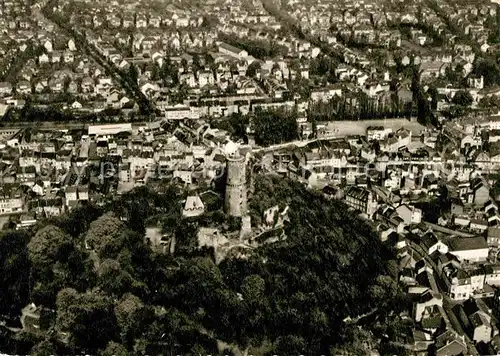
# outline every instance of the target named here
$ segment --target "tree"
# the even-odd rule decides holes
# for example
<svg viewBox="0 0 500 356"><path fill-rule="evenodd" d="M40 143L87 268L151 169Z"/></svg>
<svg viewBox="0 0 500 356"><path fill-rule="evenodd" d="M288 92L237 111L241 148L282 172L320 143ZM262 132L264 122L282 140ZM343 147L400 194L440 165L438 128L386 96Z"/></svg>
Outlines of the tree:
<svg viewBox="0 0 500 356"><path fill-rule="evenodd" d="M420 85L420 74L414 67L412 75L412 91L416 99L417 105L417 119L421 124L426 125L432 122L433 116L430 107L429 102L424 94L422 89Z"/></svg>
<svg viewBox="0 0 500 356"><path fill-rule="evenodd" d="M241 113L233 113L230 118L230 122L233 130L233 134L235 137L240 139L246 137L246 131L250 121L248 116L240 114Z"/></svg>
<svg viewBox="0 0 500 356"><path fill-rule="evenodd" d="M471 105L473 103L473 99L470 93L466 91L462 90L459 90L455 95L452 100L452 102L456 105L463 107L467 107Z"/></svg>
<svg viewBox="0 0 500 356"><path fill-rule="evenodd" d="M71 288L62 289L57 295L56 306L56 310L64 311L69 310L70 306L75 302L78 297L78 293L75 289ZM71 320L67 320L64 318L70 315L60 313L56 315L58 319L57 322L60 326L64 328L65 326L70 324Z"/></svg>
<svg viewBox="0 0 500 356"><path fill-rule="evenodd" d="M330 349L330 356L345 355L360 355L367 354L367 345L371 345L370 344L373 338L369 331L363 328L361 328L355 325L348 325L344 324L344 328L340 334L342 340L338 347L334 347Z"/></svg>
<svg viewBox="0 0 500 356"><path fill-rule="evenodd" d="M66 76L64 80L63 87L64 93L67 93L70 85L71 83L71 78L67 77Z"/></svg>
<svg viewBox="0 0 500 356"><path fill-rule="evenodd" d="M63 231L59 228L52 225L49 225L38 231L28 244L28 248L30 259L36 268L44 268L49 267L59 258L68 246L72 244L70 237Z"/></svg>
<svg viewBox="0 0 500 356"><path fill-rule="evenodd" d="M130 252L135 252L136 249L140 249L144 244L144 236L134 231L127 229L123 229L122 231L116 234L114 240L109 240L103 245L101 247L98 254L102 258L107 258L114 259L118 257L120 253L123 249L128 249L133 250Z"/></svg>
<svg viewBox="0 0 500 356"><path fill-rule="evenodd" d="M77 207L71 210L69 214L61 216L53 222L56 225L65 231L73 237L77 238L89 228L89 224L93 221L97 219L102 213L102 209L91 204L85 204Z"/></svg>
<svg viewBox="0 0 500 356"><path fill-rule="evenodd" d="M98 277L98 285L106 294L116 296L121 296L126 292L131 290L134 284L134 280L132 276L128 272L123 269L118 261L110 259L106 259L99 264Z"/></svg>
<svg viewBox="0 0 500 356"><path fill-rule="evenodd" d="M257 71L261 69L261 65L260 61L256 61L258 60L254 61L247 67L246 76L250 77L252 78L256 76Z"/></svg>
<svg viewBox="0 0 500 356"><path fill-rule="evenodd" d="M284 110L270 111L257 110L251 123L255 133L256 142L261 145L266 146L292 141L298 138L298 127L296 119L296 113Z"/></svg>
<svg viewBox="0 0 500 356"><path fill-rule="evenodd" d="M91 286L94 281L93 264L85 250L79 248L68 234L53 225L50 225L38 231L36 235L33 237L28 246L33 267L31 271L31 279L33 282L33 287L31 295L32 300L36 303L51 307L55 302L57 292L64 287L72 287L80 290L84 290Z"/></svg>
<svg viewBox="0 0 500 356"><path fill-rule="evenodd" d="M198 245L197 237L198 225L197 223L188 219L181 219L175 227L176 247L177 251L191 251L197 247Z"/></svg>
<svg viewBox="0 0 500 356"><path fill-rule="evenodd" d="M108 213L103 215L91 223L85 238L86 242L101 256L109 246L113 244L124 228L123 222L111 213Z"/></svg>
<svg viewBox="0 0 500 356"><path fill-rule="evenodd" d="M234 141L237 141L241 139L245 139L247 134L247 128L250 122L250 118L248 115L244 115L240 113L233 113L229 118L225 118L218 120L211 120L212 127L222 130L228 131L229 134Z"/></svg>
<svg viewBox="0 0 500 356"><path fill-rule="evenodd" d="M137 67L136 68L135 64L131 63L128 70L128 77L131 82L137 84L139 73Z"/></svg>
<svg viewBox="0 0 500 356"><path fill-rule="evenodd" d="M158 63L155 63L152 69L151 80L156 81L158 81L160 78L160 69Z"/></svg>
<svg viewBox="0 0 500 356"><path fill-rule="evenodd" d="M242 305L235 305L235 308L242 309L241 322L241 331L238 331L238 339L240 340L240 344L245 347L247 342L254 346L258 346L263 342L266 329L266 317L270 311L270 306L268 296L266 295L265 280L258 275L250 275L244 279L241 287L242 293Z"/></svg>
<svg viewBox="0 0 500 356"><path fill-rule="evenodd" d="M69 345L75 349L80 349L88 353L96 354L99 349L103 349L108 343L116 337L117 331L116 320L113 311L113 304L110 298L92 293L87 293L81 294L71 289L64 289L57 294L56 311L57 313L56 326L58 330L69 333Z"/></svg>
<svg viewBox="0 0 500 356"><path fill-rule="evenodd" d="M201 62L200 58L198 54L194 54L192 59L193 63L192 64L193 70L195 73L202 68Z"/></svg>
<svg viewBox="0 0 500 356"><path fill-rule="evenodd" d="M55 355L57 354L57 350L52 340L48 339L46 339L35 345L31 351L31 355L36 356L46 356Z"/></svg>
<svg viewBox="0 0 500 356"><path fill-rule="evenodd" d="M431 106L432 110L437 110L438 95L438 91L436 87L431 85L427 91L427 93L431 99Z"/></svg>
<svg viewBox="0 0 500 356"><path fill-rule="evenodd" d="M185 73L188 69L188 60L187 62L186 58L183 57L181 60L181 66L184 70Z"/></svg>
<svg viewBox="0 0 500 356"><path fill-rule="evenodd" d="M380 303L384 303L391 300L394 296L396 292L396 284L394 278L389 276L382 275L377 277L376 282L371 288L372 297Z"/></svg>
<svg viewBox="0 0 500 356"><path fill-rule="evenodd" d="M474 63L473 69L473 73L478 76L484 76L484 82L485 86L492 86L500 84L500 69L498 64L494 60L490 59L477 59Z"/></svg>
<svg viewBox="0 0 500 356"><path fill-rule="evenodd" d="M244 279L242 287L242 293L244 300L248 303L252 305L257 305L261 303L265 297L265 283L264 279L257 275L250 275Z"/></svg>
<svg viewBox="0 0 500 356"><path fill-rule="evenodd" d="M134 339L134 333L141 330L141 313L144 307L144 305L140 299L132 294L128 293L122 296L122 297L114 309L117 321L117 324L120 329L120 334L123 341L127 343Z"/></svg>
<svg viewBox="0 0 500 356"><path fill-rule="evenodd" d="M201 27L205 28L209 28L213 27L218 24L219 20L216 16L206 14L202 16L202 22Z"/></svg>
<svg viewBox="0 0 500 356"><path fill-rule="evenodd" d="M102 352L100 352L100 356L126 356L129 354L126 347L125 347L121 344L117 343L113 341L110 341Z"/></svg>
<svg viewBox="0 0 500 356"><path fill-rule="evenodd" d="M274 350L274 354L280 355L284 355L305 354L307 347L305 341L302 337L295 335L288 335L279 338L277 342Z"/></svg>
<svg viewBox="0 0 500 356"><path fill-rule="evenodd" d="M329 330L329 322L327 314L316 307L311 312L308 323L309 325L309 334L312 339L316 338L318 341L323 337L327 335Z"/></svg>
<svg viewBox="0 0 500 356"><path fill-rule="evenodd" d="M479 103L479 107L483 108L484 109L491 109L498 110L499 107L500 109L500 101L497 97L493 96L489 96L491 97L484 97L480 99Z"/></svg>
<svg viewBox="0 0 500 356"><path fill-rule="evenodd" d="M223 282L221 273L213 261L208 258L195 257L189 260L189 262L185 261L181 266L176 278L178 278L178 283L176 283L176 289L168 292L173 302L182 307L182 310L195 310L201 306L205 308L213 308L218 289L223 288Z"/></svg>
<svg viewBox="0 0 500 356"><path fill-rule="evenodd" d="M288 239L272 244L262 244L247 252L247 259L229 258L216 265L212 256L199 257L189 253L172 255L155 254L144 244L141 226L160 220L174 227L167 229L172 233L179 224L178 213L181 193L168 187L158 194L145 187L124 195L103 209L116 211L90 223L78 213L79 227L74 229L71 237L62 230L50 225L33 236L30 250L26 245L30 233L17 232L13 235L0 235L0 280L10 286L25 283L10 280L1 274L5 269L14 273L13 266L30 271L30 264L22 265L32 255L37 264L31 271L34 287L46 296L44 304L56 310L54 335L66 335L67 343L55 343L57 353L119 355L133 352L142 355L162 354L173 355L200 352L216 354L219 339L241 350L251 346L261 346L265 340L280 354L308 353L328 355L331 350L343 350L358 355L365 339L356 325L347 325L342 320L382 307L380 316L386 315L388 310L407 310L411 305L401 297L394 278L397 274L394 251L380 240L370 225L349 212L341 201L329 200L319 193L309 190L299 182L270 175L255 177L255 189L249 203L249 213L256 222L265 210L275 205L289 208L283 229L267 232L263 238L281 237L283 232ZM1 349L13 354L27 354L51 334L11 333L0 328ZM78 248L80 233L96 245L105 241L100 257L91 260L83 249ZM227 221L223 215L177 229L179 237L186 231L194 239L197 226L202 223L220 225ZM0 298L10 304L23 305L24 301L10 301L0 294ZM370 317L363 320L363 329L370 329ZM88 272L89 266L96 268L98 274L95 278ZM131 215L136 214L134 223L138 228L130 229ZM21 294L24 288L12 287L7 289ZM114 221L112 229L104 223L108 218ZM15 255L25 253L25 258L17 261ZM113 236L115 243L107 243L108 235ZM391 336L402 331L394 326ZM57 247L65 244L66 238L71 242L63 249ZM66 224L72 219L63 218L59 222ZM38 255L47 252L46 261ZM37 270L38 266L45 266L42 272Z"/></svg>
<svg viewBox="0 0 500 356"><path fill-rule="evenodd" d="M29 237L25 232L19 231L9 231L0 233L0 283L3 291L0 295L0 315L4 315L15 316L19 315L21 310L28 303L30 284L29 280L30 274L30 264L27 246Z"/></svg>

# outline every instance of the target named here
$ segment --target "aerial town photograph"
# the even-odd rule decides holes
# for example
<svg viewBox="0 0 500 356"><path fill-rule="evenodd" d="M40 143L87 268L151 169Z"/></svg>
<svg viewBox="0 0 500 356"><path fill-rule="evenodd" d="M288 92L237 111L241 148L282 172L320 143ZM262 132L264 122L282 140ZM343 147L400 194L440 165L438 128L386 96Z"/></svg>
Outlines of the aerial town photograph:
<svg viewBox="0 0 500 356"><path fill-rule="evenodd" d="M183 356L411 356L500 355L500 0L0 0L0 355Z"/></svg>

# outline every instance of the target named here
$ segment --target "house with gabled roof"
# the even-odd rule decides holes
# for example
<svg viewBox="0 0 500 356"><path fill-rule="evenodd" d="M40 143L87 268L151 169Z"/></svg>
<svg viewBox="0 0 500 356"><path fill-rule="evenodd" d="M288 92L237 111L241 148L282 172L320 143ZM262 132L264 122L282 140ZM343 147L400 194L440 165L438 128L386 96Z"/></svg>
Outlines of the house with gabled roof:
<svg viewBox="0 0 500 356"><path fill-rule="evenodd" d="M10 95L12 92L12 85L8 82L0 82L0 95Z"/></svg>
<svg viewBox="0 0 500 356"><path fill-rule="evenodd" d="M449 329L440 334L436 339L435 346L436 349L435 354L437 356L454 356L464 354L467 352L467 345L465 341L465 337L458 334L455 330Z"/></svg>
<svg viewBox="0 0 500 356"><path fill-rule="evenodd" d="M186 198L186 199L184 207L182 213L184 217L192 217L201 215L204 213L205 209L204 205L201 199L198 195L191 195Z"/></svg>
<svg viewBox="0 0 500 356"><path fill-rule="evenodd" d="M419 244L422 248L428 255L432 255L436 251L442 254L447 254L449 249L447 244L440 239L432 232L428 232L422 236Z"/></svg>
<svg viewBox="0 0 500 356"><path fill-rule="evenodd" d="M23 80L23 81L18 82L16 86L16 92L19 94L30 94L31 92L31 85L29 81L27 81Z"/></svg>
<svg viewBox="0 0 500 356"><path fill-rule="evenodd" d="M449 252L457 257L460 261L471 262L483 262L487 260L489 254L489 250L488 245L484 237L478 236L479 237L459 238L453 238L449 243Z"/></svg>
<svg viewBox="0 0 500 356"><path fill-rule="evenodd" d="M432 290L428 289L428 290L422 293L418 301L414 303L413 309L413 313L414 319L418 322L422 320L425 311L427 307L434 306L443 306L443 298L441 294L432 291Z"/></svg>
<svg viewBox="0 0 500 356"><path fill-rule="evenodd" d="M246 50L240 49L238 48L223 42L222 41L219 45L219 53L221 53L229 56L234 58L241 59L248 57L248 53Z"/></svg>

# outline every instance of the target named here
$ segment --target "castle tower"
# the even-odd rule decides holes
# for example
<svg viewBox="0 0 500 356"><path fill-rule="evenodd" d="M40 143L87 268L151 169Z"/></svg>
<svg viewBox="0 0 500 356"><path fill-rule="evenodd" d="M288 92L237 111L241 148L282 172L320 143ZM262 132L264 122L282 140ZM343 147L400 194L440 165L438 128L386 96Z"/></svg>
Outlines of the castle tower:
<svg viewBox="0 0 500 356"><path fill-rule="evenodd" d="M245 157L240 155L238 149L237 149L227 155L227 168L226 166L227 176L225 198L225 211L228 215L236 217L244 216L247 212L247 202L246 179L246 162Z"/></svg>

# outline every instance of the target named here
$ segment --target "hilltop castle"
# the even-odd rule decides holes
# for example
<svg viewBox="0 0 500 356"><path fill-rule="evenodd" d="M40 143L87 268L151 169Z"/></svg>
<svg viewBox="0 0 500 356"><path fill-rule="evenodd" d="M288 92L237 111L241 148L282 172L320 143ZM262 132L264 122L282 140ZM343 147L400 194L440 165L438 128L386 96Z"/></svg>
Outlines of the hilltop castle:
<svg viewBox="0 0 500 356"><path fill-rule="evenodd" d="M227 214L234 217L244 217L247 213L247 198L246 175L246 158L240 154L238 146L234 142L230 142L226 145L227 173L225 200L224 209Z"/></svg>

